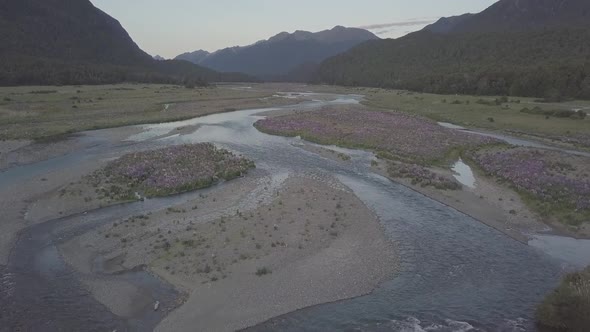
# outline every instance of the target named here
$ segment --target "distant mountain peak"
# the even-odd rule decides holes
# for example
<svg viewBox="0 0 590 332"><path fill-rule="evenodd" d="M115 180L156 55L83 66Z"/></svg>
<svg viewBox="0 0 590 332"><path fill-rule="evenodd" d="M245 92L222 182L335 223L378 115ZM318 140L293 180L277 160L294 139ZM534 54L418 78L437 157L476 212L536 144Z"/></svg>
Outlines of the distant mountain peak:
<svg viewBox="0 0 590 332"><path fill-rule="evenodd" d="M448 17L442 17L437 21L425 27L424 30L442 34L446 34L452 31L456 26L462 22L471 18L475 14L468 13L463 15Z"/></svg>
<svg viewBox="0 0 590 332"><path fill-rule="evenodd" d="M210 54L208 51L202 50L196 50L198 51L184 53L175 57L175 60L181 60L188 61L193 63L198 64Z"/></svg>
<svg viewBox="0 0 590 332"><path fill-rule="evenodd" d="M274 77L285 74L295 67L303 64L318 63L326 58L347 50L363 42L379 38L367 30L356 28L347 28L340 25L333 28L313 33L308 31L298 30L291 33L287 32L282 32L275 35L266 40L262 40L248 46L236 47L230 47L202 56L190 56L186 53L176 58L194 62L219 71L228 72L243 72L248 74L269 77Z"/></svg>
<svg viewBox="0 0 590 332"><path fill-rule="evenodd" d="M555 26L578 26L583 25L590 26L590 0L500 0L479 14L467 14L453 17L443 18L431 25L427 26L424 30L442 34L451 33L486 32L540 29Z"/></svg>

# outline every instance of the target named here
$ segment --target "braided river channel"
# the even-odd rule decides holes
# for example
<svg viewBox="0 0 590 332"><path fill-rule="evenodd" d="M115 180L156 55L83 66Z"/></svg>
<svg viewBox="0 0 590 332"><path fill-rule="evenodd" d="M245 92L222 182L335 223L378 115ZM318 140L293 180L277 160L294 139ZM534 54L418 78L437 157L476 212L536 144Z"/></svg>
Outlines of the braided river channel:
<svg viewBox="0 0 590 332"><path fill-rule="evenodd" d="M570 254L560 255L560 247L540 240L529 245L517 241L449 207L372 172L370 164L374 154L364 151L333 148L351 155L351 162L343 163L322 157L299 147L301 139L272 136L257 131L252 124L265 116L261 112L357 103L361 97L332 95L319 100L310 100L296 106L238 111L207 116L179 122L139 126L143 131L123 141L113 143L105 138L113 129L85 132L75 139L87 141L86 148L59 157L29 165L14 167L0 173L0 187L11 186L32 177L81 162L107 158L114 154L184 143L211 142L253 159L258 169L277 175L296 173L334 176L353 191L379 218L387 235L393 242L400 261L399 272L369 295L308 308L278 317L249 329L253 331L334 331L534 331L534 311L536 306L558 283L563 274L588 262L583 259L590 256L589 242L557 237L555 241L569 241ZM0 266L0 330L47 331L143 331L155 328L164 315L148 307L128 320L117 316L84 291L74 271L60 257L57 246L76 235L115 219L167 208L191 199L204 191L113 206L39 223L21 231L6 266ZM179 295L174 288L141 269L116 275L103 275L97 269L96 278L122 278L146 290L165 307L174 307ZM176 135L175 128L194 126L192 134Z"/></svg>

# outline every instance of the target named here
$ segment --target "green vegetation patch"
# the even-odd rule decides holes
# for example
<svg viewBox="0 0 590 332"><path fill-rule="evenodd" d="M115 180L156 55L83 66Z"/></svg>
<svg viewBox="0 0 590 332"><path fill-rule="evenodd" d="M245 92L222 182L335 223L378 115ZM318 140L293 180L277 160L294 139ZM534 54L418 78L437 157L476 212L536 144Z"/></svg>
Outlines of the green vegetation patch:
<svg viewBox="0 0 590 332"><path fill-rule="evenodd" d="M230 180L243 174L249 169L255 167L253 162L245 158L236 156L226 150L216 148L213 144L207 143L175 146L162 149L128 154L123 156L87 177L87 181L94 187L101 198L108 198L116 201L137 199L138 195L149 197L170 195L208 187L221 180Z"/></svg>
<svg viewBox="0 0 590 332"><path fill-rule="evenodd" d="M548 295L537 309L536 316L537 323L541 329L555 331L587 331L590 326L590 267L583 271L570 274L565 277L558 288Z"/></svg>
<svg viewBox="0 0 590 332"><path fill-rule="evenodd" d="M399 160L423 165L446 162L449 156L454 154L459 150L464 150L497 143L495 139L471 134L442 127L428 119L399 112L384 112L345 108L341 109L327 108L318 111L292 114L278 117L272 117L258 121L255 125L259 130L271 134L289 136L300 136L304 139L322 144L332 144L346 147L361 148L377 151L380 157Z"/></svg>
<svg viewBox="0 0 590 332"><path fill-rule="evenodd" d="M466 127L505 131L514 135L524 135L548 139L557 143L570 145L583 148L590 148L590 120L585 116L590 110L590 101L576 101L545 103L540 103L532 98L509 98L505 97L487 98L465 95L442 95L393 90L362 88L356 88L353 92L367 95L363 103L369 106L398 111L427 117L436 121L447 122Z"/></svg>

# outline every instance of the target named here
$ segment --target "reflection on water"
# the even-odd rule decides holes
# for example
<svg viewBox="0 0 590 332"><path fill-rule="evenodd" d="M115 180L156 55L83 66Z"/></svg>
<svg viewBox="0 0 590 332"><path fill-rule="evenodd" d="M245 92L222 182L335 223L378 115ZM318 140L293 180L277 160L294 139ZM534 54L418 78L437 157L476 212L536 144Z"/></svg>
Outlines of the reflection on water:
<svg viewBox="0 0 590 332"><path fill-rule="evenodd" d="M476 180L472 170L470 166L464 163L462 159L459 159L452 168L453 175L461 184L470 188L474 189Z"/></svg>
<svg viewBox="0 0 590 332"><path fill-rule="evenodd" d="M451 123L443 122L438 122L438 126L439 125L446 128L453 129L461 130L465 130L466 128Z"/></svg>
<svg viewBox="0 0 590 332"><path fill-rule="evenodd" d="M548 145L538 142L534 141L502 134L489 132L473 129L469 129L456 125L450 123L442 122L438 122L439 125L450 129L460 130L466 132L482 136L491 137L505 142L511 145L535 148L558 151L574 155L578 155L583 156L590 157L590 152L581 151L565 149Z"/></svg>
<svg viewBox="0 0 590 332"><path fill-rule="evenodd" d="M552 256L569 263L577 265L579 267L585 267L590 265L590 240L578 239L552 235L535 235L532 240L529 241L529 245L533 247L538 248Z"/></svg>

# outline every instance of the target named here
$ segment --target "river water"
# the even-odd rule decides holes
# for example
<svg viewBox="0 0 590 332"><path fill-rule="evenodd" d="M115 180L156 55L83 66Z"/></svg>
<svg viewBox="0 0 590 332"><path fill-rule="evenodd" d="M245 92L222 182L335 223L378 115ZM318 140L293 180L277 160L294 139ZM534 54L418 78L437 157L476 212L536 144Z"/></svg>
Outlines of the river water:
<svg viewBox="0 0 590 332"><path fill-rule="evenodd" d="M10 169L0 174L0 185L10 184L68 165L77 160L109 157L112 153L176 144L208 141L245 155L254 160L259 168L274 174L300 173L336 176L378 215L386 233L393 241L401 261L401 270L395 278L384 283L372 294L354 299L316 306L279 317L250 329L256 331L284 330L289 331L309 330L314 331L349 330L376 331L525 331L534 330L533 319L535 305L556 285L563 274L579 264L576 259L548 254L541 249L521 244L461 213L371 172L370 165L373 155L364 151L340 149L352 155L352 161L345 163L327 159L299 148L301 140L267 135L259 132L252 126L264 109L219 114L173 123L141 126L142 132L128 141L112 144L101 138L109 130L86 133L85 138L97 142L92 148L36 164ZM115 316L88 295L76 279L77 275L64 264L57 253L56 245L74 236L113 219L165 208L193 198L193 193L90 211L86 214L57 219L26 229L21 235L8 265L0 269L0 307L3 313L0 322L12 326L42 331L73 330L150 330L162 316L155 315L147 308L138 316L128 320ZM117 276L147 289L166 306L172 306L178 294L169 286L140 270ZM358 102L359 96L335 96L331 102L315 101L296 106L298 108ZM590 248L573 244L574 256L590 255ZM174 134L177 127L195 126L195 131L187 135Z"/></svg>

